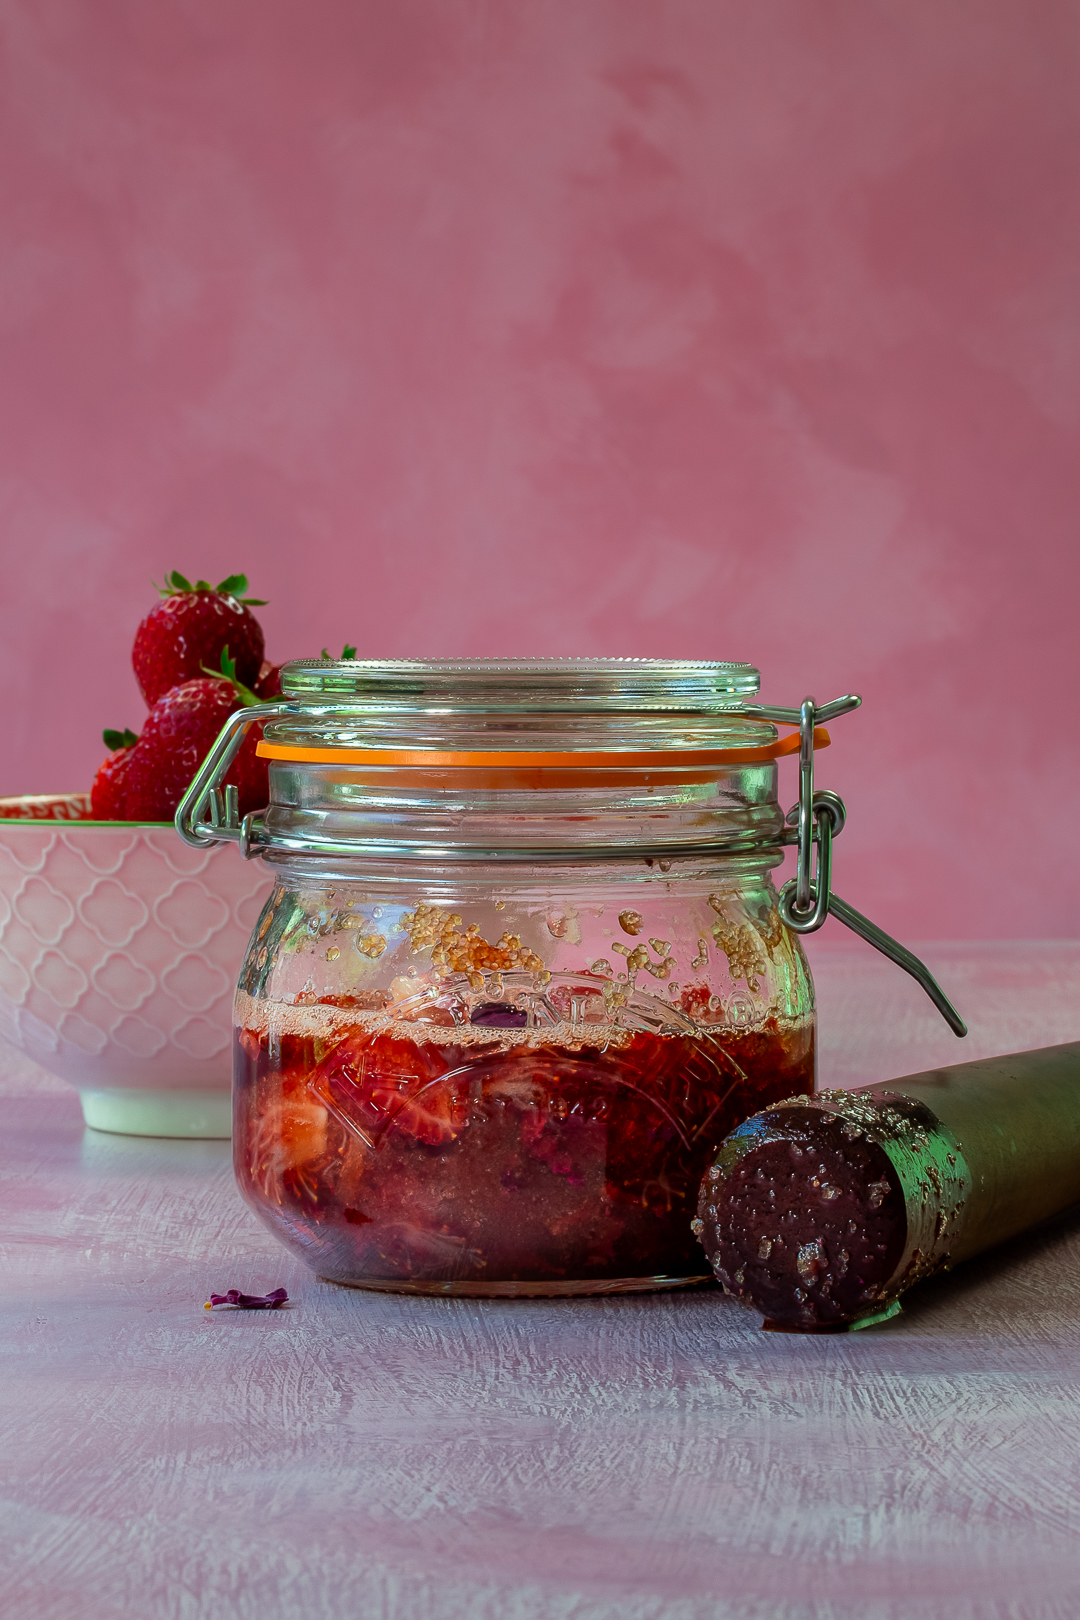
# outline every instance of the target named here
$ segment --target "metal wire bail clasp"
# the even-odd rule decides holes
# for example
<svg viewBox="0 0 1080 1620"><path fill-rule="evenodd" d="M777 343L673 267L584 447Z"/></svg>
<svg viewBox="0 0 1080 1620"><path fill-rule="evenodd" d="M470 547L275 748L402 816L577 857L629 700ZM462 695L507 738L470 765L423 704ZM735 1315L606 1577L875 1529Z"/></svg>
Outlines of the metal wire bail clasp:
<svg viewBox="0 0 1080 1620"><path fill-rule="evenodd" d="M800 933L816 931L826 920L830 910L832 838L842 831L846 818L845 806L837 794L826 792L814 793L814 746L815 726L819 720L836 716L858 706L860 699L851 695L818 711L813 698L806 698L799 709L800 745L799 753L800 787L799 802L788 814L786 821L798 825L798 848L796 878L783 886L780 898L780 916L787 926ZM816 875L812 868L814 843L818 849Z"/></svg>
<svg viewBox="0 0 1080 1620"><path fill-rule="evenodd" d="M835 793L814 790L814 726L860 706L861 698L851 695L819 708L810 696L802 703L797 717L800 730L800 763L799 800L786 817L787 824L797 826L797 874L780 889L779 914L784 924L798 934L815 932L831 914L917 980L957 1036L965 1036L968 1028L927 967L919 958L832 892L832 840L843 828L847 814L842 800ZM754 712L767 719L795 721L796 716L790 711L756 708ZM812 855L816 844L817 852L816 869Z"/></svg>
<svg viewBox="0 0 1080 1620"><path fill-rule="evenodd" d="M236 842L245 858L256 854L263 842L261 817L250 814L239 818L237 789L231 785L219 786L236 755L250 726L289 711L284 703L268 703L241 708L229 717L180 802L174 819L177 830L186 843L198 848L221 842Z"/></svg>

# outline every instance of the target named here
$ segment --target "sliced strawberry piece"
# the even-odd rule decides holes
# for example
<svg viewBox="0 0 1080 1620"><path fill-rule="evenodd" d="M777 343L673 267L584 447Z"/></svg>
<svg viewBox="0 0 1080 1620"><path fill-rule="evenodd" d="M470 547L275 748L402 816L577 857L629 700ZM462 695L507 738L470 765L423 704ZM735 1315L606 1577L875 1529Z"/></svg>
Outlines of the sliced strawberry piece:
<svg viewBox="0 0 1080 1620"><path fill-rule="evenodd" d="M386 1128L392 1127L429 1146L436 1146L453 1140L457 1133L453 1122L453 1099L448 1087L442 1081L431 1081L417 1089L403 1093L392 1086L371 1088L371 1103L386 1115Z"/></svg>
<svg viewBox="0 0 1080 1620"><path fill-rule="evenodd" d="M385 1062L385 1042L376 1044L376 1037L346 1038L313 1070L308 1086L348 1128L373 1147L391 1127L431 1147L452 1141L457 1133L453 1118L453 1096L445 1081L445 1069L432 1047L426 1050L400 1042L402 1062ZM384 1057L382 1063L371 1062L375 1051Z"/></svg>
<svg viewBox="0 0 1080 1620"><path fill-rule="evenodd" d="M305 1169L326 1155L328 1116L326 1109L309 1094L300 1093L283 1097L265 1109L254 1122L246 1147L250 1176L265 1193L272 1193L275 1186L283 1182L295 1192L311 1194Z"/></svg>
<svg viewBox="0 0 1080 1620"><path fill-rule="evenodd" d="M272 1147L279 1169L286 1169L304 1164L325 1154L328 1118L326 1109L312 1097L302 1094L284 1097L260 1119L260 1141Z"/></svg>

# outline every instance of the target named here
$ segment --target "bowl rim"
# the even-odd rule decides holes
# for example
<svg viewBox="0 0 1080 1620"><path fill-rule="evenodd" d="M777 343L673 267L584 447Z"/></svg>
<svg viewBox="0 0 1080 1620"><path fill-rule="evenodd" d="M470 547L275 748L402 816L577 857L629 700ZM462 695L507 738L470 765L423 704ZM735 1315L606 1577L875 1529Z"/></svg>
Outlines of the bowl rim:
<svg viewBox="0 0 1080 1620"><path fill-rule="evenodd" d="M88 805L90 797L89 789L63 793L30 793L0 796L0 825L28 825L38 827L48 824L70 828L75 826L101 828L174 827L174 820L154 821L130 820L104 820L81 814L69 815L35 814L15 807L33 805L45 807L67 804L72 807L77 801Z"/></svg>

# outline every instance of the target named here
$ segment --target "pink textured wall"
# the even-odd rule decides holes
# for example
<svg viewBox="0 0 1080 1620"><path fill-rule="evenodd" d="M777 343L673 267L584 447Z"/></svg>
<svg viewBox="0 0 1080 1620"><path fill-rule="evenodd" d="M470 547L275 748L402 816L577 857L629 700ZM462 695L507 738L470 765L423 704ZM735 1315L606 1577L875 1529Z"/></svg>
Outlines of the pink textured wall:
<svg viewBox="0 0 1080 1620"><path fill-rule="evenodd" d="M1076 732L1080 378L1080 8L1066 0L182 0L0 0L0 415L4 792L85 786L100 756L100 727L142 721L127 651L154 575L250 573L276 657L356 640L364 654L623 654L745 658L760 664L773 702L861 690L867 707L839 724L820 777L846 794L852 818L836 853L839 892L908 938L1076 933Z"/></svg>

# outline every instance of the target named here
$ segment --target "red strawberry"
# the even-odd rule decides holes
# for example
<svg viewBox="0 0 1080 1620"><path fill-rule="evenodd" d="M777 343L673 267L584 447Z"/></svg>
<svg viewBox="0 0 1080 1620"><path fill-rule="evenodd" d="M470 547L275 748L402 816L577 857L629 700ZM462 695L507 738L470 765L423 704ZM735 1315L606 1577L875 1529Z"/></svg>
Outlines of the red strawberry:
<svg viewBox="0 0 1080 1620"><path fill-rule="evenodd" d="M225 778L225 782L236 786L238 790L238 809L241 817L251 812L264 808L269 802L268 761L257 756L256 750L263 733L261 725L254 725L249 728Z"/></svg>
<svg viewBox="0 0 1080 1620"><path fill-rule="evenodd" d="M187 682L168 691L151 709L127 772L127 817L139 821L171 821L183 794L230 714L242 704L234 686L223 680L208 677Z"/></svg>
<svg viewBox="0 0 1080 1620"><path fill-rule="evenodd" d="M257 755L257 746L263 735L261 723L249 727L224 779L225 784L237 786L238 810L241 817L266 806L269 802L268 762ZM232 685L244 706L253 707L260 701L259 697L238 679L235 665L226 646L221 655L222 678ZM270 666L274 676L278 674L276 667Z"/></svg>
<svg viewBox="0 0 1080 1620"><path fill-rule="evenodd" d="M263 701L270 701L282 695L282 690L280 676L280 666L264 661L261 667L253 688L256 695Z"/></svg>
<svg viewBox="0 0 1080 1620"><path fill-rule="evenodd" d="M222 675L190 681L166 693L152 708L127 775L127 817L139 820L171 820L182 797L229 715L239 708L256 704L255 695L239 681L227 647L221 654ZM269 802L268 763L255 754L262 727L252 726L223 781L238 788L238 808L241 816L265 806Z"/></svg>
<svg viewBox="0 0 1080 1620"><path fill-rule="evenodd" d="M122 732L107 729L103 734L104 742L112 751L97 772L91 791L90 816L96 820L127 820L126 801L126 778L138 739L133 731L126 729Z"/></svg>
<svg viewBox="0 0 1080 1620"><path fill-rule="evenodd" d="M262 629L248 608L263 602L240 595L248 588L245 575L229 576L215 588L200 579L194 586L175 570L167 578L162 601L138 626L132 653L133 667L146 703L152 706L172 688L197 678L206 666L217 670L224 647L231 649L239 680L249 687L257 679L263 661L264 641Z"/></svg>

